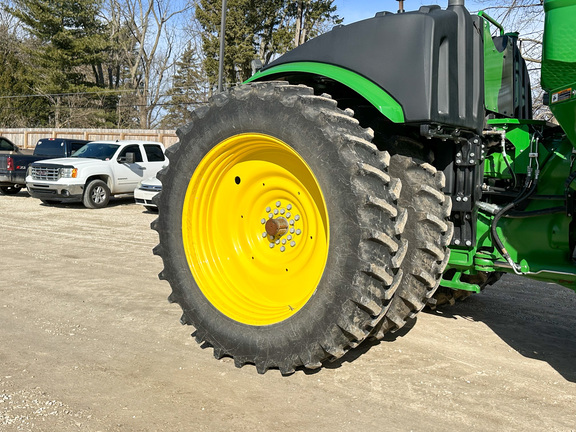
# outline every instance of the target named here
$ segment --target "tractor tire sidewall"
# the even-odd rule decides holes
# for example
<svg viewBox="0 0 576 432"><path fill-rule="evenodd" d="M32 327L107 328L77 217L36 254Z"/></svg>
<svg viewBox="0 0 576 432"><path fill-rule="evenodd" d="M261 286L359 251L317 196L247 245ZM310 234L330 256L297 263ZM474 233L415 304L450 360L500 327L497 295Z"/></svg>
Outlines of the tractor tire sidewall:
<svg viewBox="0 0 576 432"><path fill-rule="evenodd" d="M109 202L111 193L110 190L105 182L101 180L91 180L87 185L84 192L83 197L83 203L86 208L95 209L103 208L107 206ZM92 197L93 190L98 187L100 187L105 191L105 196L103 201L99 203L95 202Z"/></svg>
<svg viewBox="0 0 576 432"><path fill-rule="evenodd" d="M320 113L315 120L303 115L299 107L281 106L263 103L259 98L250 95L241 101L229 97L222 106L215 105L203 114L203 119L179 131L180 149L170 158L170 175L163 179L163 191L160 196L160 233L163 250L162 255L170 258L164 262L165 272L176 276L171 282L173 290L171 301L177 301L183 308L183 320L197 328L196 336L199 341L206 341L225 354L230 354L230 347L234 347L233 355L238 364L257 362L260 354L266 352L273 367L282 361L282 357L293 357L285 360L289 365L305 365L326 357L326 352L340 348L328 346L332 344L346 346L349 341L338 327L338 319L352 307L349 290L356 273L362 266L358 253L361 236L357 215L359 199L350 186L353 167L343 161L337 149L341 144L340 134L335 130L334 136L327 136ZM190 271L182 241L182 207L192 174L202 159L215 145L232 136L243 133L262 133L278 138L295 150L306 162L315 176L324 196L329 218L330 240L328 256L323 274L314 294L298 312L281 322L265 326L251 326L230 319L215 308L204 296Z"/></svg>

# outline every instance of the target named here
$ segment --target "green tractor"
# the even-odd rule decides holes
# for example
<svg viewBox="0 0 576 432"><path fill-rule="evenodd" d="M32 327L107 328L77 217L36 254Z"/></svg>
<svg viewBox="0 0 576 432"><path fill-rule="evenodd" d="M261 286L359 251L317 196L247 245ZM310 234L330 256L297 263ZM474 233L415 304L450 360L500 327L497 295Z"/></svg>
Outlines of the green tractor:
<svg viewBox="0 0 576 432"><path fill-rule="evenodd" d="M207 106L194 111L191 122L177 131L181 141L167 150L170 165L159 174L164 189L158 197L159 217L152 225L161 239L154 252L163 258L164 268L159 276L173 287L169 300L183 307L182 324L193 325L197 342L212 347L215 357L231 356L238 367L252 363L260 374L273 367L288 375L299 368L319 368L324 362L338 358L367 339L378 339L401 328L426 306L470 292L477 292L507 272L572 288L576 287L576 168L576 45L569 41L576 18L576 0L547 0L541 81L560 126L532 119L531 89L526 64L519 52L516 33L507 33L487 14L470 15L461 0L450 0L446 9L427 5L414 12L378 13L374 18L335 28L262 67L248 82L213 97Z"/></svg>

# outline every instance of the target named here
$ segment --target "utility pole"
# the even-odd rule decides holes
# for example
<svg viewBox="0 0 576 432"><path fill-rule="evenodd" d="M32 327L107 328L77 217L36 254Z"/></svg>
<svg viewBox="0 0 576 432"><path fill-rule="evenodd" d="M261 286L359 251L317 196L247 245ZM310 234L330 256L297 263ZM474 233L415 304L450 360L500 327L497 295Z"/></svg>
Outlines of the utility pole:
<svg viewBox="0 0 576 432"><path fill-rule="evenodd" d="M227 0L222 0L221 24L220 33L220 45L219 64L218 87L218 93L223 92L224 59L225 29L226 24Z"/></svg>

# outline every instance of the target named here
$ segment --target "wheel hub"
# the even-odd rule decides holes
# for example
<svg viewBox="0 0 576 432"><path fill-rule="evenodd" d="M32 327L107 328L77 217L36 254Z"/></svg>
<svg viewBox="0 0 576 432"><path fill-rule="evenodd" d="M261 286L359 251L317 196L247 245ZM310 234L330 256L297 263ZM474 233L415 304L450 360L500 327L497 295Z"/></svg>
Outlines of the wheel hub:
<svg viewBox="0 0 576 432"><path fill-rule="evenodd" d="M280 217L275 219L268 219L265 224L266 233L272 237L276 237L276 236L280 237L284 235L288 230L289 223L284 217Z"/></svg>
<svg viewBox="0 0 576 432"><path fill-rule="evenodd" d="M269 247L272 249L279 245L280 252L285 252L287 246L296 247L298 236L302 235L303 222L299 213L294 211L295 209L291 203L287 203L284 207L282 201L276 201L274 210L269 206L265 209L268 219L262 217L261 222L265 227L265 232L262 233L262 237L269 239Z"/></svg>

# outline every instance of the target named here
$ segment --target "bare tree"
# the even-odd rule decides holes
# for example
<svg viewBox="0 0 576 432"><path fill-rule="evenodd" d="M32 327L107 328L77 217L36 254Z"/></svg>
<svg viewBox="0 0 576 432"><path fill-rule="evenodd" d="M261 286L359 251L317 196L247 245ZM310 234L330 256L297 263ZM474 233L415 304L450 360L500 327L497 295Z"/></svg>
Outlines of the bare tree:
<svg viewBox="0 0 576 432"><path fill-rule="evenodd" d="M181 52L182 39L178 37L184 25L179 21L190 9L189 5L174 1L166 0L110 0L110 7L119 15L118 32L124 26L128 33L120 45L123 50L123 60L126 65L127 85L134 93L133 103L136 109L139 126L143 128L151 128L156 124L160 115L159 110L161 101L167 89L168 72L173 66ZM126 105L130 98L124 95L122 105Z"/></svg>
<svg viewBox="0 0 576 432"><path fill-rule="evenodd" d="M481 9L485 11L502 24L506 30L519 33L518 41L520 50L526 62L530 74L532 89L534 118L538 119L552 120L552 115L548 107L543 104L543 97L544 93L540 85L540 77L544 15L543 2L536 0L480 0L475 4L482 5Z"/></svg>

